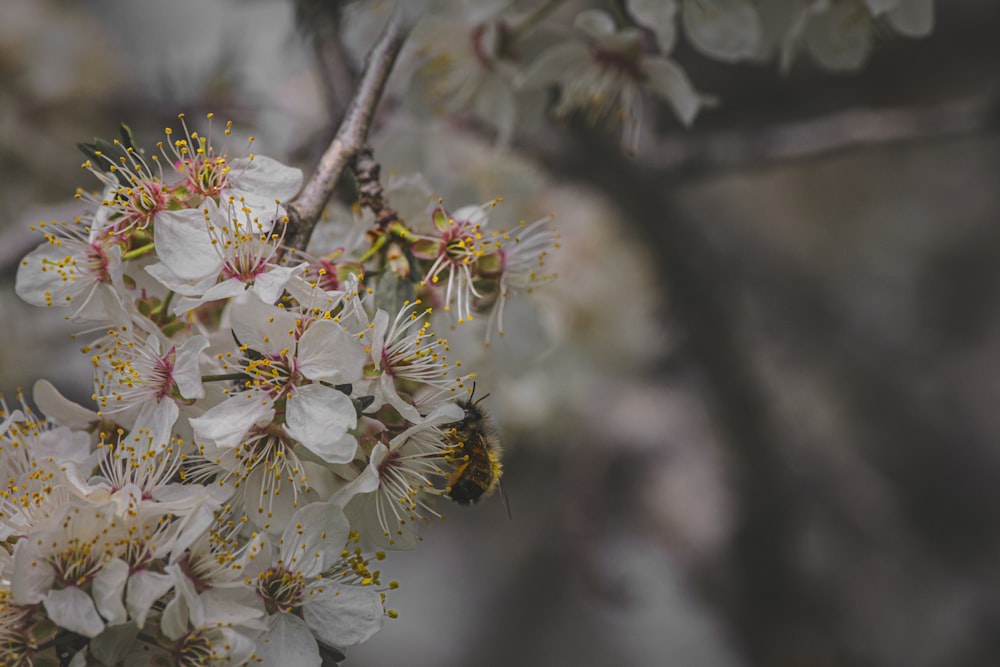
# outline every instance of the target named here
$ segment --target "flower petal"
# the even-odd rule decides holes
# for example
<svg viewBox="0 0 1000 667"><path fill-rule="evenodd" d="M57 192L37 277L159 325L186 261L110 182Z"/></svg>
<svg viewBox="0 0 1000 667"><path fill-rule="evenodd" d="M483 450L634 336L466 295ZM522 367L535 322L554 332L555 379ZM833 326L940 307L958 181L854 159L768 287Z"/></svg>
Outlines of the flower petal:
<svg viewBox="0 0 1000 667"><path fill-rule="evenodd" d="M747 58L756 53L762 37L762 25L755 7L746 0L684 0L682 18L687 36L695 48L709 56L725 62L733 62Z"/></svg>
<svg viewBox="0 0 1000 667"><path fill-rule="evenodd" d="M292 437L328 463L347 463L353 459L356 449L356 442L353 437L345 437L347 430L357 425L357 414L353 403L348 396L338 390L319 384L310 384L296 389L288 399L286 407L286 430Z"/></svg>
<svg viewBox="0 0 1000 667"><path fill-rule="evenodd" d="M116 558L105 563L100 571L94 578L92 585L92 592L94 603L102 617L111 625L118 625L127 621L128 615L122 599L125 591L126 584L129 579L129 565L120 559Z"/></svg>
<svg viewBox="0 0 1000 667"><path fill-rule="evenodd" d="M298 344L298 363L300 371L307 377L314 380L322 380L334 384L351 383L361 377L363 366L366 359L364 348L358 339L348 333L337 323L330 320L319 320L311 324L301 337Z"/></svg>
<svg viewBox="0 0 1000 667"><path fill-rule="evenodd" d="M209 230L209 223L204 212L195 208L173 211L164 211L158 216L154 230L154 241L158 258L175 275L184 280L199 280L219 272L222 266L222 260L212 240Z"/></svg>
<svg viewBox="0 0 1000 667"><path fill-rule="evenodd" d="M887 13L887 20L894 30L903 35L910 37L923 37L929 35L934 27L934 19L933 0L901 0L899 4Z"/></svg>
<svg viewBox="0 0 1000 667"><path fill-rule="evenodd" d="M653 30L656 35L661 53L668 54L673 50L676 40L675 16L678 8L676 0L627 0L626 5L628 12L640 24Z"/></svg>
<svg viewBox="0 0 1000 667"><path fill-rule="evenodd" d="M220 447L234 447L240 443L251 427L258 423L268 421L273 417L274 411L270 399L255 393L240 393L231 396L223 402L206 411L202 416L189 419L196 439L209 441Z"/></svg>
<svg viewBox="0 0 1000 667"><path fill-rule="evenodd" d="M173 588L174 579L170 575L157 573L144 570L139 570L131 575L128 580L125 600L129 616L139 627L144 626L146 617L153 604Z"/></svg>
<svg viewBox="0 0 1000 667"><path fill-rule="evenodd" d="M301 170L285 165L278 161L263 155L256 155L252 158L238 158L230 161L231 171L230 185L235 194L260 193L265 202L273 207L275 200L286 202L297 194L302 185L303 175Z"/></svg>
<svg viewBox="0 0 1000 667"><path fill-rule="evenodd" d="M321 663L317 642L305 621L290 613L278 612L268 617L268 630L258 642L256 653L263 665L293 665L297 667L320 667Z"/></svg>
<svg viewBox="0 0 1000 667"><path fill-rule="evenodd" d="M337 646L350 646L364 642L378 632L382 625L384 614L382 602L378 592L369 587L326 584L322 590L314 591L307 604L303 605L303 616L306 623L321 641Z"/></svg>
<svg viewBox="0 0 1000 667"><path fill-rule="evenodd" d="M50 591L43 602L46 611L50 620L59 626L87 637L95 637L103 631L105 624L98 613L91 597L77 587L68 587L63 589Z"/></svg>

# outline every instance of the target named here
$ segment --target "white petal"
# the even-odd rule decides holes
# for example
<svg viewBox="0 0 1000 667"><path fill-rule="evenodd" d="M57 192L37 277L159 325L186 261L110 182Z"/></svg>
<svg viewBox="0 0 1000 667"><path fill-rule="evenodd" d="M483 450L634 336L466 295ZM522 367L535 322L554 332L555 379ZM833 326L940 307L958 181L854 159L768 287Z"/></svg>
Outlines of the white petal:
<svg viewBox="0 0 1000 667"><path fill-rule="evenodd" d="M166 288L181 295L193 297L200 295L217 281L217 274L212 274L197 281L190 281L176 276L167 265L161 262L157 262L144 267L145 272ZM173 312L180 314L177 308L173 308Z"/></svg>
<svg viewBox="0 0 1000 667"><path fill-rule="evenodd" d="M220 667L239 667L257 662L250 659L256 646L256 642L241 632L229 627L218 627L213 630L223 636L214 639L213 644L219 646L221 656L217 663L212 662Z"/></svg>
<svg viewBox="0 0 1000 667"><path fill-rule="evenodd" d="M105 624L98 613L90 596L74 586L62 589L50 591L43 603L49 618L59 626L87 637L96 637L104 629Z"/></svg>
<svg viewBox="0 0 1000 667"><path fill-rule="evenodd" d="M177 594L168 602L160 618L160 629L170 640L176 640L187 633L189 617L189 595ZM175 579L178 593L184 591L181 581L187 581L186 577L182 576ZM166 566L169 571L171 566Z"/></svg>
<svg viewBox="0 0 1000 667"><path fill-rule="evenodd" d="M184 280L199 280L218 273L223 263L209 233L209 223L200 209L185 209L176 211L165 211L158 215L154 229L154 239L157 256L164 265L175 275Z"/></svg>
<svg viewBox="0 0 1000 667"><path fill-rule="evenodd" d="M273 267L256 277L251 288L265 304L274 304L282 294L285 286L293 276L304 271L307 267L303 264L295 267Z"/></svg>
<svg viewBox="0 0 1000 667"><path fill-rule="evenodd" d="M262 302L254 295L235 302L230 309L231 327L239 342L250 346L269 355L276 355L287 349L294 349L295 345L294 335L298 325L293 314Z"/></svg>
<svg viewBox="0 0 1000 667"><path fill-rule="evenodd" d="M320 640L336 646L349 646L361 643L372 637L381 628L383 619L383 607L379 593L369 587L332 585L327 583L321 591L315 591L303 607L303 616L306 622Z"/></svg>
<svg viewBox="0 0 1000 667"><path fill-rule="evenodd" d="M302 171L296 168L287 166L278 161L264 155L255 155L253 159L240 158L230 161L231 171L230 181L232 189L245 193L257 193L273 206L275 200L286 202L296 195L301 187L303 179Z"/></svg>
<svg viewBox="0 0 1000 667"><path fill-rule="evenodd" d="M934 19L933 0L901 0L898 5L887 14L888 23L900 34L910 37L923 37L928 35L932 32L934 25Z"/></svg>
<svg viewBox="0 0 1000 667"><path fill-rule="evenodd" d="M357 425L357 415L353 402L341 391L319 384L310 384L296 389L286 402L286 430L291 436L328 463L347 463L353 459L357 443L351 438L345 440L346 431Z"/></svg>
<svg viewBox="0 0 1000 667"><path fill-rule="evenodd" d="M215 519L214 508L218 506L215 502L203 502L198 505L196 509L187 513L182 520L183 525L170 546L171 560L175 560L181 556L188 547L210 528ZM187 484L170 485L168 486L187 489L194 485ZM161 557L165 554L155 553L156 557ZM160 494L156 493L157 500L161 500ZM161 487L161 491L170 487Z"/></svg>
<svg viewBox="0 0 1000 667"><path fill-rule="evenodd" d="M727 62L733 62L750 57L756 52L761 41L762 29L760 19L754 7L746 0L684 0L682 18L687 36L696 49L711 57Z"/></svg>
<svg viewBox="0 0 1000 667"><path fill-rule="evenodd" d="M366 354L359 340L347 332L337 323L330 320L320 320L311 324L301 337L298 344L298 362L300 371L307 377L314 380L321 380L334 384L351 383L361 377Z"/></svg>
<svg viewBox="0 0 1000 667"><path fill-rule="evenodd" d="M285 665L299 667L319 667L321 663L318 646L305 621L290 613L278 612L268 617L268 630L257 643L257 653L263 665Z"/></svg>
<svg viewBox="0 0 1000 667"><path fill-rule="evenodd" d="M202 416L189 419L196 439L209 441L220 447L234 447L240 443L251 427L256 424L269 421L274 415L273 405L268 397L255 393L239 393L231 396L223 402L206 411Z"/></svg>
<svg viewBox="0 0 1000 667"><path fill-rule="evenodd" d="M389 451L385 444L377 443L372 451L369 463L359 475L336 493L334 500L340 504L347 504L354 496L371 493L379 488L380 482L379 467Z"/></svg>
<svg viewBox="0 0 1000 667"><path fill-rule="evenodd" d="M613 34L616 28L614 20L608 13L598 9L588 9L579 13L574 20L573 27L594 38L597 38Z"/></svg>
<svg viewBox="0 0 1000 667"><path fill-rule="evenodd" d="M132 574L128 581L125 600L130 619L140 627L144 625L147 614L154 603L172 589L174 580L170 575L157 573L144 570L140 570Z"/></svg>
<svg viewBox="0 0 1000 667"><path fill-rule="evenodd" d="M384 373L379 377L378 388L378 398L381 398L383 403L387 402L391 405L408 421L414 423L418 423L423 421L418 410L411 404L402 399L397 392L394 379L388 373Z"/></svg>
<svg viewBox="0 0 1000 667"><path fill-rule="evenodd" d="M350 526L340 505L328 502L316 502L305 506L296 511L282 533L281 544L281 558L286 567L298 570L307 577L317 574L337 560L347 541Z"/></svg>
<svg viewBox="0 0 1000 667"><path fill-rule="evenodd" d="M61 426L50 430L41 432L34 441L32 453L36 460L47 459L51 458L55 462L60 464L70 462L81 464L91 462L95 457L91 447L91 435L84 431L74 431L66 427Z"/></svg>
<svg viewBox="0 0 1000 667"><path fill-rule="evenodd" d="M676 41L676 35L675 16L678 8L675 0L627 0L626 5L628 12L640 24L653 30L657 37L660 49L663 54L671 53Z"/></svg>
<svg viewBox="0 0 1000 667"><path fill-rule="evenodd" d="M212 284L199 291L200 296L185 297L177 301L175 306L172 310L179 315L195 309L209 301L229 299L240 295L246 292L248 288L247 284L235 278L229 278L216 283L214 277Z"/></svg>
<svg viewBox="0 0 1000 667"><path fill-rule="evenodd" d="M148 429L151 447L160 448L169 444L173 427L179 415L179 406L169 398L163 398L159 400L146 400L142 405L134 423L133 430L137 432L141 429Z"/></svg>
<svg viewBox="0 0 1000 667"><path fill-rule="evenodd" d="M10 579L14 600L20 604L33 604L41 601L54 582L55 578L53 568L46 560L42 545L59 538L50 535L46 532L32 534L18 541L14 548L14 564L13 575Z"/></svg>
<svg viewBox="0 0 1000 667"><path fill-rule="evenodd" d="M129 578L129 566L123 560L116 558L105 563L100 571L94 578L92 586L93 601L99 613L109 624L116 625L124 623L128 618L126 609L122 600L125 590L125 585Z"/></svg>
<svg viewBox="0 0 1000 667"><path fill-rule="evenodd" d="M543 88L553 83L571 79L591 65L591 53L588 46L578 41L565 41L543 52L525 71L515 82L516 86L531 89Z"/></svg>
<svg viewBox="0 0 1000 667"><path fill-rule="evenodd" d="M47 380L38 380L33 387L33 396L35 402L43 414L58 424L75 429L87 429L100 418L96 413L67 399Z"/></svg>
<svg viewBox="0 0 1000 667"><path fill-rule="evenodd" d="M15 282L15 293L26 302L39 307L72 307L75 311L72 317L76 319L95 320L108 319L109 313L101 296L102 285L79 268L88 261L86 249L52 244L45 242L23 258L18 267ZM113 253L114 248L106 252L108 261L112 263L120 256L120 251Z"/></svg>
<svg viewBox="0 0 1000 667"><path fill-rule="evenodd" d="M827 12L809 19L804 32L804 39L810 52L823 67L838 71L854 71L859 69L865 62L871 49L873 38L873 26L865 8L856 0L847 0L837 3Z"/></svg>
<svg viewBox="0 0 1000 667"><path fill-rule="evenodd" d="M678 118L684 125L690 126L698 112L701 105L701 97L694 88L683 69L675 63L665 58L650 57L642 60L641 68L646 78L643 83L647 89L670 104Z"/></svg>
<svg viewBox="0 0 1000 667"><path fill-rule="evenodd" d="M410 438L413 433L424 430L428 427L458 421L464 417L464 409L454 403L448 402L438 406L425 418L421 422L410 427L398 435L392 438L390 442L390 449L396 450L400 447Z"/></svg>
<svg viewBox="0 0 1000 667"><path fill-rule="evenodd" d="M263 602L256 592L253 583L242 587L213 588L205 591L198 596L203 603L205 623L236 625L249 629L266 630L266 625L264 619L265 615Z"/></svg>
<svg viewBox="0 0 1000 667"><path fill-rule="evenodd" d="M177 350L173 374L173 378L182 396L188 399L195 399L204 397L205 393L201 380L201 373L199 361L201 352L210 344L205 336L197 335L189 339Z"/></svg>

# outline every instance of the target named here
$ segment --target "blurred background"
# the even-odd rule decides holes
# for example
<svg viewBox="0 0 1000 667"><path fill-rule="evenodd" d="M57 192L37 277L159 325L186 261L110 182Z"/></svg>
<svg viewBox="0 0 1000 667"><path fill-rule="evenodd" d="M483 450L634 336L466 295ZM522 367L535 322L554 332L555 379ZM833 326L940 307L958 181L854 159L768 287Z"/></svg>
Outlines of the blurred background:
<svg viewBox="0 0 1000 667"><path fill-rule="evenodd" d="M420 172L445 200L463 206L503 195L509 216L530 219L555 211L562 238L557 281L512 306L510 333L484 357L476 341L455 341L480 372L506 450L504 483L512 519L497 497L428 526L418 550L388 555L382 577L401 582L387 604L400 612L371 642L348 651L347 665L675 665L685 667L979 666L1000 664L1000 101L1000 5L990 0L941 0L932 37L908 41L880 31L868 65L859 74L830 74L801 59L786 77L769 65L726 65L705 59L681 44L675 54L699 87L721 100L687 131L653 116L637 157L625 157L612 134L564 124L518 129L511 149L499 152L477 124L428 112L409 117L391 113L410 92L404 80L392 84L371 140L389 176ZM81 403L90 400L90 370L62 314L26 306L12 292L17 260L40 241L27 225L74 216L76 187L95 188L74 143L114 135L123 120L150 149L179 113L233 120L240 135L256 135L255 150L312 170L350 96L349 83L377 30L356 21L346 36L289 1L2 0L0 15L0 306L5 326L0 354L0 388L9 400L43 376Z"/></svg>

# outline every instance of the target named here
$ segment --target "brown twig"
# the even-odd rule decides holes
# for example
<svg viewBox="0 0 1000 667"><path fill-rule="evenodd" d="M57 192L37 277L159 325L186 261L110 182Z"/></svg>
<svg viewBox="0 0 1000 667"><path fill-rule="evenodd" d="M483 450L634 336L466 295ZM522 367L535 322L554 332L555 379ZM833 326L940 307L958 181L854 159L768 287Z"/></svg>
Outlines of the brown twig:
<svg viewBox="0 0 1000 667"><path fill-rule="evenodd" d="M408 27L404 26L401 17L397 14L392 17L368 56L357 92L336 135L322 157L315 171L297 198L288 207L289 225L286 237L288 247L302 250L306 248L313 230L345 167L354 158L365 143L375 109L396 59L408 33Z"/></svg>
<svg viewBox="0 0 1000 667"><path fill-rule="evenodd" d="M789 120L769 126L750 129L745 127L702 134L675 133L662 137L646 150L639 159L640 165L664 173L703 173L813 158L845 149L909 141L919 141L975 133L995 124L1000 91L988 88L969 98L932 105L850 109L803 120Z"/></svg>
<svg viewBox="0 0 1000 667"><path fill-rule="evenodd" d="M361 206L370 209L375 215L375 228L380 231L386 230L392 222L398 219L398 213L388 205L380 180L380 164L374 159L371 147L366 145L359 150L354 161L354 168L358 182Z"/></svg>

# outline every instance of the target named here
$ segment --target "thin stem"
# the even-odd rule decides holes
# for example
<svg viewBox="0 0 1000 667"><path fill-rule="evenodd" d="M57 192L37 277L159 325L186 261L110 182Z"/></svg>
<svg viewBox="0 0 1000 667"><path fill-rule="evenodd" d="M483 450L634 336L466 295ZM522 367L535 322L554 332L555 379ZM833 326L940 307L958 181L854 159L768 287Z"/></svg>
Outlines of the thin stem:
<svg viewBox="0 0 1000 667"><path fill-rule="evenodd" d="M374 160L371 147L366 145L359 150L354 161L354 170L357 177L360 195L360 205L372 211L375 216L374 226L378 231L383 232L387 230L391 223L398 220L398 213L390 207L384 193L380 180L380 164Z"/></svg>
<svg viewBox="0 0 1000 667"><path fill-rule="evenodd" d="M157 314L167 314L173 298L176 293L172 290L168 290L159 308L156 310Z"/></svg>
<svg viewBox="0 0 1000 667"><path fill-rule="evenodd" d="M124 261L135 259L152 253L155 251L155 243L151 243L139 247L122 254L121 259Z"/></svg>
<svg viewBox="0 0 1000 667"><path fill-rule="evenodd" d="M385 83L408 33L409 26L404 26L398 12L392 17L368 56L363 74L354 98L336 135L322 157L313 175L300 194L288 207L289 223L287 247L294 249L305 250L312 232L345 167L365 144L375 108L383 92Z"/></svg>

